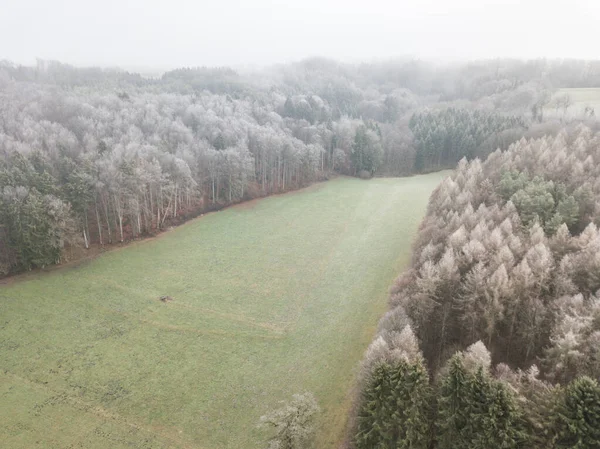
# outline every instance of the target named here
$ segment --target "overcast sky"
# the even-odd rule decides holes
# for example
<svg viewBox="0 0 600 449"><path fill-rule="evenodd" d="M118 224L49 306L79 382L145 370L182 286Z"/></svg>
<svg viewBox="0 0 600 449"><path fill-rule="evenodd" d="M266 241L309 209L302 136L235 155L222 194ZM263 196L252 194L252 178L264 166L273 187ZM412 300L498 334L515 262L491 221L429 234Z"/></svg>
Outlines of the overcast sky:
<svg viewBox="0 0 600 449"><path fill-rule="evenodd" d="M35 58L54 59L78 65L116 65L130 69L209 65L263 65L297 60L309 56L325 56L347 61L366 61L402 56L447 60L504 57L549 57L600 58L600 0L386 0L189 0L100 0L93 2L85 0L0 0L0 58L20 63L33 63Z"/></svg>

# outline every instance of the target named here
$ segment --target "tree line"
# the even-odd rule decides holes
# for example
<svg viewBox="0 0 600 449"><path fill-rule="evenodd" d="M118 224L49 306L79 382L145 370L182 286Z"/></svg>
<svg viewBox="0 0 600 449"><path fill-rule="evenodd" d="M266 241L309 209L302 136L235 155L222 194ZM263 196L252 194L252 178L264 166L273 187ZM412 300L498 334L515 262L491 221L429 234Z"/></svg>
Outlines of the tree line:
<svg viewBox="0 0 600 449"><path fill-rule="evenodd" d="M251 198L294 189L337 174L365 177L406 175L451 167L461 158L483 157L497 148L504 149L522 137L556 133L564 124L540 118L553 88L585 84L578 69L585 67L585 76L595 80L596 66L591 62L560 63L556 61L523 62L506 60L448 66L442 72L434 65L412 60L364 64L345 64L316 57L293 64L243 72L227 68L181 68L153 78L116 69L78 68L52 61L40 61L33 67L0 62L0 275L49 265L76 256L90 246L117 243L154 233L195 215Z"/></svg>
<svg viewBox="0 0 600 449"><path fill-rule="evenodd" d="M495 151L483 162L462 160L452 174L433 193L414 248L411 267L398 278L392 289L389 310L380 321L377 337L369 347L362 368L352 444L358 448L384 447L545 448L595 448L600 446L600 293L600 165L600 134L580 124L552 136L519 140L506 151Z"/></svg>
<svg viewBox="0 0 600 449"><path fill-rule="evenodd" d="M508 138L515 135L520 137L526 126L522 117L502 115L464 109L449 108L439 111L429 111L413 114L409 122L409 127L413 134L415 145L414 171L418 173L454 167L463 158L485 157L492 151L503 146L499 141L501 133Z"/></svg>

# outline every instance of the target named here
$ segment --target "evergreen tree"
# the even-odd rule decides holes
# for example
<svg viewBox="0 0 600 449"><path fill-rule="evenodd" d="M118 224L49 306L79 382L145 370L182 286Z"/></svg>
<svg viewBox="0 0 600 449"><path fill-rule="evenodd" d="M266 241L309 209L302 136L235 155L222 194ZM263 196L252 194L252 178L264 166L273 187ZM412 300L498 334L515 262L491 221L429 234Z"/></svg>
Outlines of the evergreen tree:
<svg viewBox="0 0 600 449"><path fill-rule="evenodd" d="M28 190L23 187L12 188L7 186L0 195L0 214L3 218L5 230L8 240L8 246L16 251L17 259L13 264L22 269L26 270L36 267L43 267L60 261L63 248L67 242L74 243L75 225L70 213L70 206L52 195L42 195L34 188Z"/></svg>
<svg viewBox="0 0 600 449"><path fill-rule="evenodd" d="M386 449L392 447L394 442L393 427L392 423L394 412L392 405L391 394L391 366L386 362L381 362L376 365L373 370L367 383L363 389L360 409L358 413L358 423L357 434L355 438L357 449Z"/></svg>
<svg viewBox="0 0 600 449"><path fill-rule="evenodd" d="M450 360L448 364L448 370L442 381L438 397L438 402L437 406L438 414L436 426L437 430L436 435L439 449L452 449L456 447L467 448L469 443L469 437L467 428L469 424L470 414L470 402L467 395L468 387L468 374L459 355L455 355Z"/></svg>
<svg viewBox="0 0 600 449"><path fill-rule="evenodd" d="M409 122L409 127L415 138L416 149L414 167L415 172L430 171L453 166L464 157L472 159L478 156L485 156L497 147L487 148L483 147L484 142L488 141L500 132L510 129L517 129L525 127L522 120L516 117L507 117L463 109L449 108L439 111L413 114Z"/></svg>
<svg viewBox="0 0 600 449"><path fill-rule="evenodd" d="M358 417L358 430L355 439L357 449L377 448L386 449L424 449L428 447L430 440L430 414L429 410L430 392L428 375L420 356L411 362L404 358L387 362L381 362L376 365L363 391L362 403Z"/></svg>
<svg viewBox="0 0 600 449"><path fill-rule="evenodd" d="M354 141L352 148L352 161L356 175L361 175L361 172L365 172L372 176L379 166L381 160L382 150L380 142L380 136L377 132L379 128L371 129L365 125L361 125L356 130Z"/></svg>
<svg viewBox="0 0 600 449"><path fill-rule="evenodd" d="M504 384L492 378L482 365L478 365L475 371L466 369L462 355L458 354L451 358L441 386L438 404L437 440L439 449L449 448L479 449L500 448L518 448L523 446L527 439L524 429L524 421L515 399Z"/></svg>
<svg viewBox="0 0 600 449"><path fill-rule="evenodd" d="M400 449L428 449L431 439L431 391L429 385L429 376L420 355L413 363L397 362L393 387L393 392L396 402L396 409L401 413L396 424L398 436L395 448Z"/></svg>
<svg viewBox="0 0 600 449"><path fill-rule="evenodd" d="M564 392L562 401L557 410L556 421L556 448L575 449L596 449L600 447L600 387L595 380L585 376L575 380L568 385Z"/></svg>

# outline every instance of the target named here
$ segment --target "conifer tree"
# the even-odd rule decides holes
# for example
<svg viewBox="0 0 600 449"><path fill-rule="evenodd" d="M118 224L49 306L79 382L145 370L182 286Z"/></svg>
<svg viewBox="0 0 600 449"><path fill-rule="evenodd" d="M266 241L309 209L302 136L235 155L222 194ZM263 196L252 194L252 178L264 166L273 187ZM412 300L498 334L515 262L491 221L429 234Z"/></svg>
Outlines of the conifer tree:
<svg viewBox="0 0 600 449"><path fill-rule="evenodd" d="M403 357L389 362L382 362L376 365L363 391L363 398L358 417L358 429L355 441L357 449L383 448L388 449L424 449L429 446L431 429L429 408L430 392L428 375L421 356L411 362Z"/></svg>
<svg viewBox="0 0 600 449"><path fill-rule="evenodd" d="M459 355L454 355L448 363L447 372L443 378L439 392L439 397L437 406L438 416L436 425L437 429L436 435L439 449L450 449L454 447L467 447L468 442L465 438L464 433L470 418L470 405L466 393L468 389L468 375Z"/></svg>
<svg viewBox="0 0 600 449"><path fill-rule="evenodd" d="M357 434L355 440L357 449L380 448L388 448L392 446L393 438L390 422L393 418L393 410L391 406L390 376L391 366L386 362L381 362L374 367L369 379L362 392L362 403L358 415L358 425Z"/></svg>
<svg viewBox="0 0 600 449"><path fill-rule="evenodd" d="M395 449L425 449L429 446L431 433L430 410L430 402L431 398L428 373L423 363L423 359L419 356L413 363L408 363L402 360L396 363L392 384L395 407L399 418L396 423L397 435Z"/></svg>
<svg viewBox="0 0 600 449"><path fill-rule="evenodd" d="M443 449L457 448L474 449L505 448L520 448L527 441L523 417L514 397L502 383L493 379L482 364L470 369L466 368L463 354L457 354L451 358L441 385L438 404L437 436L438 448Z"/></svg>
<svg viewBox="0 0 600 449"><path fill-rule="evenodd" d="M572 381L566 388L556 414L556 447L567 449L594 449L600 447L600 387L596 381L585 376Z"/></svg>

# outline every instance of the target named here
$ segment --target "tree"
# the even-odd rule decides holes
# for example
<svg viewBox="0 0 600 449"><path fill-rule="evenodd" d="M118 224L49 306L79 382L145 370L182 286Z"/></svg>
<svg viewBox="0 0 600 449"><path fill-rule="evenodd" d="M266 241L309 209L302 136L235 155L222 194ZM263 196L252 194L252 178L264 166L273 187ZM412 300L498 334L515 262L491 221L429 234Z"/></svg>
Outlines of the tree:
<svg viewBox="0 0 600 449"><path fill-rule="evenodd" d="M358 410L356 431L354 439L357 448L383 447L398 448L427 448L430 441L431 421L431 394L428 375L417 340L405 315L396 309L396 313L388 313L380 322L378 338L369 346L363 362L360 382L362 387Z"/></svg>
<svg viewBox="0 0 600 449"><path fill-rule="evenodd" d="M27 270L38 267L43 267L59 262L66 244L76 243L74 222L70 215L70 207L59 199L51 195L42 195L34 188L28 190L23 187L12 188L6 186L0 196L0 212L3 218L9 248L13 249L16 254L16 259L13 263L16 267Z"/></svg>
<svg viewBox="0 0 600 449"><path fill-rule="evenodd" d="M532 365L527 371L518 370L513 372L506 364L499 364L496 368L496 376L518 395L518 400L524 413L526 432L529 436L528 444L531 449L543 449L554 448L555 432L554 421L557 402L561 387L556 387L538 378L540 373L536 365Z"/></svg>
<svg viewBox="0 0 600 449"><path fill-rule="evenodd" d="M313 447L313 440L315 429L315 419L320 410L318 405L314 397L311 393L306 392L301 394L294 394L290 402L284 403L282 407L267 414L260 418L260 426L272 429L275 433L269 440L269 449L308 449Z"/></svg>
<svg viewBox="0 0 600 449"><path fill-rule="evenodd" d="M497 148L486 149L484 143L489 141L498 133L512 129L521 129L525 126L519 117L505 117L500 115L483 113L466 109L448 108L437 111L429 111L413 114L409 122L409 127L415 137L416 151L414 168L416 172L430 171L454 166L463 157L470 159L487 156L488 152Z"/></svg>
<svg viewBox="0 0 600 449"><path fill-rule="evenodd" d="M407 449L428 448L430 439L430 393L428 375L420 357L411 363L407 359L401 358L390 361L381 361L375 365L369 376L362 393L361 404L358 414L358 424L355 442L357 449L378 448L396 448Z"/></svg>
<svg viewBox="0 0 600 449"><path fill-rule="evenodd" d="M380 136L373 130L364 125L360 125L357 129L355 134L354 143L352 147L352 161L355 174L359 175L364 172L371 176L373 175L379 166L382 154L382 148L380 142Z"/></svg>
<svg viewBox="0 0 600 449"><path fill-rule="evenodd" d="M91 202L94 196L94 186L91 176L78 167L74 167L70 164L65 164L71 169L66 175L65 173L63 186L65 199L69 202L74 213L80 221L81 231L83 236L85 247L88 248L90 239L89 236L88 211Z"/></svg>
<svg viewBox="0 0 600 449"><path fill-rule="evenodd" d="M565 391L557 412L556 421L556 448L589 449L600 447L600 388L595 380L588 377L582 377L570 383Z"/></svg>
<svg viewBox="0 0 600 449"><path fill-rule="evenodd" d="M523 415L514 397L503 383L495 380L488 373L485 366L487 360L476 357L457 354L451 358L442 379L439 394L438 407L437 434L438 448L456 448L483 449L496 447L503 448L521 448L528 439L525 432ZM465 364L468 359L472 360L470 369Z"/></svg>
<svg viewBox="0 0 600 449"><path fill-rule="evenodd" d="M447 374L444 377L439 392L437 408L438 410L438 416L436 424L438 445L441 449L455 447L467 447L469 436L467 426L469 425L470 413L470 405L466 393L468 389L468 375L459 356L454 356L449 361Z"/></svg>

